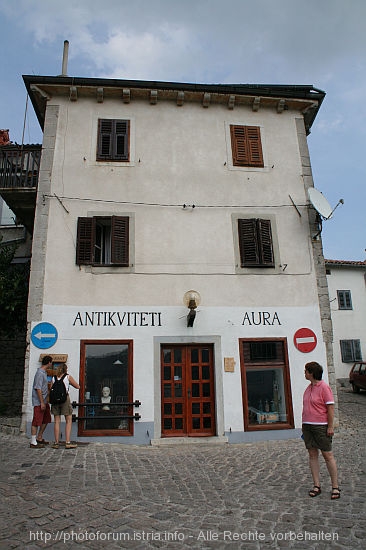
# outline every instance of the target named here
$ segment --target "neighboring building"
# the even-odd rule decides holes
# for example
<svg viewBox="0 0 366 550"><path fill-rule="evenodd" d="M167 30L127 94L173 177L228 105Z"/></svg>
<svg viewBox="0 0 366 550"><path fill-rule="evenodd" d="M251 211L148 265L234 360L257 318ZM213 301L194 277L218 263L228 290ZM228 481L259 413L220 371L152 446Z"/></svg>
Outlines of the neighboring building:
<svg viewBox="0 0 366 550"><path fill-rule="evenodd" d="M26 298L19 298L22 294L22 288L15 286L19 283L18 276L25 280L23 285L27 284L32 243L30 234L22 223L16 223L16 217L0 194L0 253L2 261L7 255L4 251L11 250L14 255L10 266L5 268L9 260L1 266L5 271L0 273L2 279L0 312L0 358L2 383L0 389L0 415L15 416L20 416L22 410L24 374L24 365L26 338L26 327L24 321L26 309ZM9 137L9 130L0 129L0 187L4 186L8 180L7 176L12 170L8 162L9 160L8 151L17 147L12 144ZM14 300L9 299L9 296L16 296L21 303L14 304ZM9 286L8 281L14 282L14 290ZM27 292L26 285L23 294ZM3 293L3 288L7 289Z"/></svg>
<svg viewBox="0 0 366 550"><path fill-rule="evenodd" d="M14 215L11 211L7 204L3 200L0 195L0 241L1 243L1 238L3 232L2 230L2 226L14 225L15 221L14 220ZM0 129L0 147L10 144L9 131L8 129Z"/></svg>
<svg viewBox="0 0 366 550"><path fill-rule="evenodd" d="M353 362L365 360L366 356L366 337L365 333L366 319L366 262L357 261L325 260L332 320L334 337L333 352L336 378L348 378Z"/></svg>
<svg viewBox="0 0 366 550"><path fill-rule="evenodd" d="M313 183L306 139L325 94L309 86L215 85L60 77L24 76L24 81L44 134L37 189L29 302L29 353L25 368L24 423L28 430L32 414L30 395L34 373L43 354L52 353L55 362L67 360L70 373L81 382L80 405L75 411L74 437L140 444L157 444L185 437L234 442L297 436L300 429L305 362L315 360L326 366L324 378L335 386L332 356L332 332L323 255L316 211L309 205L307 190ZM30 182L28 207L32 200L35 186Z"/></svg>

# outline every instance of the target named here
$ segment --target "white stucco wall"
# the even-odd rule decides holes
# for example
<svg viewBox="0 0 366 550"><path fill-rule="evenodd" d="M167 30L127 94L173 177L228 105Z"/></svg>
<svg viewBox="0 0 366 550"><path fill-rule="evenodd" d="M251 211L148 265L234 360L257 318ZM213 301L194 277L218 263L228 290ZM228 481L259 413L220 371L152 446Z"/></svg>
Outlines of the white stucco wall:
<svg viewBox="0 0 366 550"><path fill-rule="evenodd" d="M366 339L365 335L366 317L366 302L365 269L358 267L342 267L334 265L329 265L330 274L327 275L334 337L333 343L336 378L348 378L349 373L353 363L343 363L341 353L340 340L360 340L362 357L364 361L366 357ZM351 292L352 305L352 310L340 310L338 306L337 290L348 290Z"/></svg>
<svg viewBox="0 0 366 550"><path fill-rule="evenodd" d="M52 178L49 224L44 302L54 304L87 303L91 292L96 303L115 304L115 285L122 304L163 304L172 305L181 303L182 290L164 276L154 276L154 285L139 284L142 274L180 274L188 283L191 273L211 276L205 286L206 304L226 305L244 293L242 277L231 277L228 286L224 276L234 274L237 262L234 243L233 216L274 217L274 239L278 246L276 271L247 271L245 282L245 299L256 301L258 291L267 305L281 303L305 305L316 301L305 192L298 148L294 113L285 112L280 115L273 110L265 109L256 114L247 108L240 108L232 112L220 105L204 109L198 104L188 104L181 108L167 102L152 106L142 101L125 105L112 100L100 105L90 100L81 100L75 103L61 103ZM76 217L97 214L129 214L134 217L134 243L132 275L120 286L120 273L108 274L108 282L75 265ZM131 139L134 156L133 166L120 163L96 163L95 156L98 117L131 117L133 130ZM230 169L226 129L231 122L261 126L266 164L264 169ZM300 218L289 198L289 193L302 214ZM183 203L196 205L195 209L182 209ZM63 207L53 194L62 197ZM72 277L73 285L65 284Z"/></svg>
<svg viewBox="0 0 366 550"><path fill-rule="evenodd" d="M315 307L284 307L249 310L250 315L254 310L255 319L260 320L259 313L264 310L270 314L266 324L250 325L244 319L247 309L243 307L199 307L194 327L186 328L186 308L159 306L113 308L109 307L102 308L91 305L83 306L44 306L43 321L52 323L58 331L58 339L54 346L45 350L40 350L31 343L30 362L32 369L29 384L29 393L41 353L68 354L69 373L77 379L79 378L80 355L80 340L94 340L134 339L134 377L133 398L141 401L142 405L139 409L143 422L159 423L160 405L156 408L155 403L160 403L160 378L155 375L160 372L160 364L154 364L154 341L169 342L174 338L179 342L189 342L199 338L206 343L220 343L221 355L215 361L216 398L219 398L218 425L226 431L240 432L244 430L241 385L239 338L287 338L292 396L295 422L295 428L301 428L302 395L307 383L304 378L304 364L309 361L316 361L325 366L326 357L324 345L322 341L320 317ZM116 316L112 317L115 326L105 326L105 318L110 325L109 317L100 316L98 323L96 314L93 326L84 323L86 310L90 315L94 311L112 312L120 311L122 317L124 312L160 312L161 326L151 326L148 314L143 321L143 326L139 326L140 316L136 327L131 316L130 326L126 326L127 318L120 326ZM296 331L303 327L310 327L317 336L317 346L311 353L302 353L295 347L293 338ZM224 357L234 357L235 367L233 373L224 371ZM79 393L71 389L71 400L77 400ZM31 419L32 408L29 403L28 414ZM328 381L326 371L323 378Z"/></svg>
<svg viewBox="0 0 366 550"><path fill-rule="evenodd" d="M47 353L68 353L69 373L79 378L80 339L134 339L134 398L143 402L139 412L144 420L159 427L160 381L157 377L156 343L176 339L188 342L197 338L216 345L215 363L218 430L240 432L244 428L238 338L287 338L295 427L300 428L302 394L306 385L303 374L305 361L315 360L326 366L326 355L322 334L302 162L300 157L297 124L301 114L289 110L278 114L275 109L261 108L257 113L244 106L229 111L226 106L213 104L205 110L199 103L186 103L180 108L174 102L163 101L154 106L140 99L127 104L112 98L99 105L94 99L82 98L76 102L56 97L49 100L49 108L58 106L58 122L50 191L38 204L37 217L49 210L48 231L44 247L45 259L42 316L34 324L45 320L58 328L58 341ZM131 268L78 267L75 262L77 217L114 214L129 215L131 222ZM276 266L269 269L239 269L236 219L245 216L271 218ZM102 163L95 160L98 118L125 118L131 121L131 158L129 163ZM265 165L262 169L232 167L228 130L230 123L260 126ZM160 311L162 326L80 326L74 322L78 311ZM307 326L316 333L318 344L313 352L305 354L298 351L293 342L295 331ZM193 329L185 327L187 311L182 298L190 288L199 291L202 300ZM251 326L243 323L245 312L278 314L280 323ZM31 342L28 385L30 390L40 351ZM224 357L234 357L236 365L233 373L223 372ZM27 416L31 416L31 406L28 401ZM183 209L183 204L196 206Z"/></svg>

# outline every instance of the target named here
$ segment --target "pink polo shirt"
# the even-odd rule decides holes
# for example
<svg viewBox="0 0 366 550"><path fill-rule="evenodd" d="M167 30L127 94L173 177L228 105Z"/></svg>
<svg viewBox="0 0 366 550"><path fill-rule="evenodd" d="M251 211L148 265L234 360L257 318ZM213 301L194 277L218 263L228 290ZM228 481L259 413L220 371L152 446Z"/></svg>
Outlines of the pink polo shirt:
<svg viewBox="0 0 366 550"><path fill-rule="evenodd" d="M309 384L304 393L303 398L303 405L302 422L309 424L328 424L327 405L334 404L334 397L331 388L323 380L319 380L315 385Z"/></svg>

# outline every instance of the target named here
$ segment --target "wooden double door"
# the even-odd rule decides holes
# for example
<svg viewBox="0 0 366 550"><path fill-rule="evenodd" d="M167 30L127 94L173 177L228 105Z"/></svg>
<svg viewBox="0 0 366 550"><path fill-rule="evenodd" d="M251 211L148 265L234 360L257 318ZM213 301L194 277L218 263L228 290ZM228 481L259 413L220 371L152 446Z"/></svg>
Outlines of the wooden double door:
<svg viewBox="0 0 366 550"><path fill-rule="evenodd" d="M161 345L161 384L162 418L162 437L173 437L212 436L216 435L215 408L213 345L191 344L187 345Z"/></svg>

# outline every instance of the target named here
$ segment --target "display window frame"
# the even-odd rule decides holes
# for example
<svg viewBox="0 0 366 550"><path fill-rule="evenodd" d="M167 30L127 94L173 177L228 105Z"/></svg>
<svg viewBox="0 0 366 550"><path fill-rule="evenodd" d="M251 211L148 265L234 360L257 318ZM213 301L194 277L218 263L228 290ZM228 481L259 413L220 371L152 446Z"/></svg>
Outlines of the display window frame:
<svg viewBox="0 0 366 550"><path fill-rule="evenodd" d="M133 416L133 340L80 340L80 403L87 403L89 406L79 405L78 417L92 416L91 410L95 416L106 416L105 421L105 426L103 426L103 418L98 418L99 422L93 425L92 420L82 418L78 420L78 436L134 436L134 418L118 419L118 415L124 415ZM117 346L126 347L126 360L127 364L123 364L124 360L115 368L127 368L127 380L125 383L125 389L123 397L120 404L112 404L104 411L101 401L101 393L106 380L111 381L110 385L113 385L113 375L109 372L101 373L94 385L99 390L94 392L100 397L96 397L94 409L90 406L93 402L88 382L87 349L88 346L108 346L115 347ZM118 398L114 393L112 388L111 402L114 403ZM107 416L114 417L113 425L108 426L112 419ZM130 404L123 405L125 402ZM119 423L119 426L113 426ZM117 361L121 360L117 357Z"/></svg>
<svg viewBox="0 0 366 550"><path fill-rule="evenodd" d="M273 430L294 429L294 419L287 342L287 338L239 338L240 361L244 426L244 431L262 431ZM254 359L249 356L248 349L251 343L270 346L274 346L282 352L275 357L259 357ZM262 375L263 381L258 380L258 394L254 401L248 393L251 391L249 378L257 375ZM266 382L271 376L274 381L269 391L265 391ZM258 403L262 400L262 408Z"/></svg>

